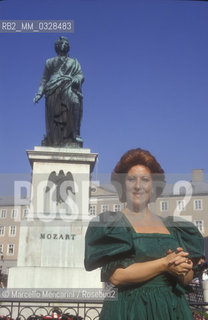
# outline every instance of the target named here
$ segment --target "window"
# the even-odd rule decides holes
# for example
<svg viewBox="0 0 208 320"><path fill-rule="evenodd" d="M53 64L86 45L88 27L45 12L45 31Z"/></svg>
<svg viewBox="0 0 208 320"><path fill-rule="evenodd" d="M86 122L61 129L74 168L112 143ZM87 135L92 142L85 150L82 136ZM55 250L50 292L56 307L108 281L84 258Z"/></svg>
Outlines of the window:
<svg viewBox="0 0 208 320"><path fill-rule="evenodd" d="M4 254L3 253L3 244L0 244L0 255ZM1 257L0 256L0 258L1 258Z"/></svg>
<svg viewBox="0 0 208 320"><path fill-rule="evenodd" d="M89 211L89 215L96 215L96 205L90 205Z"/></svg>
<svg viewBox="0 0 208 320"><path fill-rule="evenodd" d="M160 211L168 211L168 201L160 201Z"/></svg>
<svg viewBox="0 0 208 320"><path fill-rule="evenodd" d="M8 244L7 247L7 255L14 255L14 244Z"/></svg>
<svg viewBox="0 0 208 320"><path fill-rule="evenodd" d="M202 210L203 206L202 208L202 200L201 199L198 199L194 200L194 210Z"/></svg>
<svg viewBox="0 0 208 320"><path fill-rule="evenodd" d="M11 212L11 218L16 218L18 214L18 209L12 209Z"/></svg>
<svg viewBox="0 0 208 320"><path fill-rule="evenodd" d="M5 234L5 227L4 226L0 226L0 236L4 236Z"/></svg>
<svg viewBox="0 0 208 320"><path fill-rule="evenodd" d="M183 200L178 200L177 203L177 209L178 211L182 211L185 210L185 201Z"/></svg>
<svg viewBox="0 0 208 320"><path fill-rule="evenodd" d="M1 212L1 218L6 218L7 210L6 209L2 209Z"/></svg>
<svg viewBox="0 0 208 320"><path fill-rule="evenodd" d="M101 206L101 212L104 212L109 210L109 205L105 204L104 204L102 205Z"/></svg>
<svg viewBox="0 0 208 320"><path fill-rule="evenodd" d="M10 226L9 229L9 236L15 236L16 234L16 226Z"/></svg>
<svg viewBox="0 0 208 320"><path fill-rule="evenodd" d="M121 205L119 204L114 204L114 211L116 212L121 211Z"/></svg>
<svg viewBox="0 0 208 320"><path fill-rule="evenodd" d="M23 212L23 218L26 218L28 214L28 209L24 209Z"/></svg>
<svg viewBox="0 0 208 320"><path fill-rule="evenodd" d="M202 220L195 220L194 223L200 232L203 232L204 230L204 221Z"/></svg>

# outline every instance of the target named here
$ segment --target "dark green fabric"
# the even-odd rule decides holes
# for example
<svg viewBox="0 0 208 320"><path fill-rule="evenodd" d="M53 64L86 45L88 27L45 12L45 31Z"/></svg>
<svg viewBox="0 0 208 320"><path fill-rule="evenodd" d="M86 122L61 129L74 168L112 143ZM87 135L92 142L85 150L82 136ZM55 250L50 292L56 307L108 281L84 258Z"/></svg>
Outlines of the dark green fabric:
<svg viewBox="0 0 208 320"><path fill-rule="evenodd" d="M93 219L89 225L86 235L85 262L85 266L87 270L92 270L98 267L102 267L101 276L102 281L107 281L116 268L120 267L124 268L128 267L131 263L149 261L163 257L167 254L168 249L174 250L179 246L183 247L185 251L190 252L191 258L198 258L204 255L203 238L197 228L192 224L183 220L175 222L171 216L163 220L171 235L154 233L147 234L143 233L136 233L128 220L122 212L117 213L109 212L101 214L97 219ZM164 273L144 283L139 283L132 286L122 286L118 287L118 301L105 301L101 313L100 320L186 320L193 319L190 309L184 295L185 291L176 278Z"/></svg>
<svg viewBox="0 0 208 320"><path fill-rule="evenodd" d="M201 234L196 227L192 223L178 218L177 221L174 221L173 217L169 217L165 219L164 218L164 222L167 227L170 231L170 232L174 234L178 241L180 245L184 250L185 251L189 252L189 257L192 258L201 258L204 254L204 240Z"/></svg>
<svg viewBox="0 0 208 320"><path fill-rule="evenodd" d="M85 250L85 268L89 271L101 267L107 263L119 259L123 258L128 255L134 252L132 237L129 226L128 226L123 218L123 213L116 213L110 212L108 213L102 214L92 220L90 223L86 233Z"/></svg>

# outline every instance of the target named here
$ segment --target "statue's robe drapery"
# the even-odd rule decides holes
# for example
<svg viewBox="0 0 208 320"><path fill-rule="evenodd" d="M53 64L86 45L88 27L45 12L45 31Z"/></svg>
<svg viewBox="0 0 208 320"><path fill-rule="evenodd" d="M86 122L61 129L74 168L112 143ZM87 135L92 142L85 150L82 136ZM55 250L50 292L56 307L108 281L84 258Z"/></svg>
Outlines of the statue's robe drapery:
<svg viewBox="0 0 208 320"><path fill-rule="evenodd" d="M46 137L42 144L49 145L65 145L80 135L80 129L83 107L82 101L83 97L81 90L81 86L84 80L80 64L76 59L69 58L68 56L58 56L47 60L38 91L41 96L45 93L46 103L45 117L46 121ZM78 85L72 84L72 80L77 80Z"/></svg>

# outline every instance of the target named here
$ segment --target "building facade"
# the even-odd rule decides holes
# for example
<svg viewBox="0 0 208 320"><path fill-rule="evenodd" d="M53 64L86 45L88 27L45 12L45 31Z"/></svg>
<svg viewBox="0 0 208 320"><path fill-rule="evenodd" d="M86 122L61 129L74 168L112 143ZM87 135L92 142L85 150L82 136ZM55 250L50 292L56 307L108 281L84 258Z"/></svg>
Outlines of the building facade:
<svg viewBox="0 0 208 320"><path fill-rule="evenodd" d="M8 273L8 268L16 266L17 262L18 249L19 245L19 240L20 224L22 220L26 219L28 212L28 206L24 204L19 203L14 205L14 201L13 197L1 197L0 200L0 265L3 273Z"/></svg>
<svg viewBox="0 0 208 320"><path fill-rule="evenodd" d="M199 169L195 170L192 170L192 179L189 181L179 181L173 184L167 184L164 189L162 194L157 200L155 204L157 214L164 217L169 216L173 216L176 220L179 218L185 219L195 224L204 237L208 237L208 183L204 181L203 170Z"/></svg>

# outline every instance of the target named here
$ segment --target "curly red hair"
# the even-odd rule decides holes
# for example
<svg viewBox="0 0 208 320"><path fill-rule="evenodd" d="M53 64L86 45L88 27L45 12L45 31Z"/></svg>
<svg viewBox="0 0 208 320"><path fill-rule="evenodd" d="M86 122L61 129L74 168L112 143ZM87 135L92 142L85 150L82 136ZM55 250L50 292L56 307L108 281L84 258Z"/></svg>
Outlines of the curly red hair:
<svg viewBox="0 0 208 320"><path fill-rule="evenodd" d="M132 167L139 164L149 168L152 175L153 185L155 192L155 196L157 197L161 194L165 184L165 178L164 171L154 156L148 151L140 148L135 148L137 149L132 149L126 152L121 158L115 167L111 175L111 182L115 187L118 193L121 202L126 202L125 187L125 179L126 175L130 169Z"/></svg>

